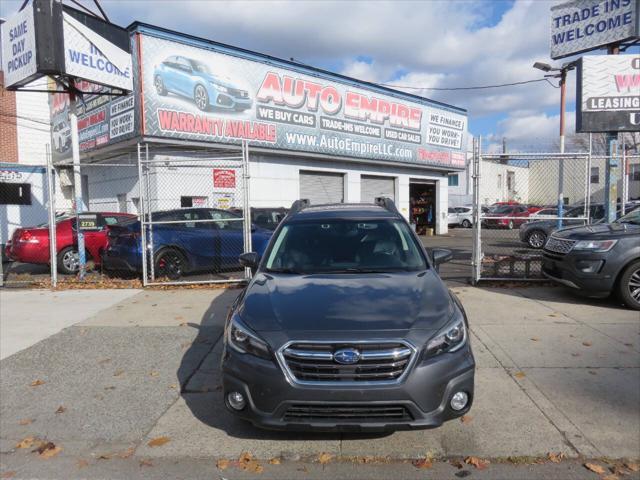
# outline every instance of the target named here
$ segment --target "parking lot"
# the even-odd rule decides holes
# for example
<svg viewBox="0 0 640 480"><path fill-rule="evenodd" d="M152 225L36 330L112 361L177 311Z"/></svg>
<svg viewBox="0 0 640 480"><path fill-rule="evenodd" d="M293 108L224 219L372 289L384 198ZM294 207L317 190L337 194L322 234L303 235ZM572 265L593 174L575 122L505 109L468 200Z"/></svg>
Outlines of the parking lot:
<svg viewBox="0 0 640 480"><path fill-rule="evenodd" d="M332 470L350 479L367 470L369 478L389 478L389 464L396 464L406 478L426 475L408 460L436 458L432 474L453 475L458 469L445 461L473 457L492 462L485 471L463 464L477 478L544 478L598 478L583 467L581 458L637 459L640 455L640 320L636 312L622 309L609 301L579 299L556 287L502 288L474 288L452 280L451 285L468 310L477 364L475 405L464 421L452 421L437 429L374 435L338 434L298 434L262 431L232 417L222 405L219 366L224 315L240 290L146 290L94 291L85 293L82 300L95 308L73 309L79 300L70 292L5 290L0 292L2 331L20 337L35 325L28 319L67 316L67 320L38 335L0 362L2 392L1 431L2 472L16 472L17 478L83 478L103 475L118 478L144 474L152 478L161 471L188 472L190 478L253 478L238 460L246 451L269 479L306 469L309 479ZM52 442L63 450L46 462L29 448L15 448L22 440ZM548 461L549 454L567 457L560 465ZM533 475L530 463L544 462ZM85 312L75 317L64 312Z"/></svg>

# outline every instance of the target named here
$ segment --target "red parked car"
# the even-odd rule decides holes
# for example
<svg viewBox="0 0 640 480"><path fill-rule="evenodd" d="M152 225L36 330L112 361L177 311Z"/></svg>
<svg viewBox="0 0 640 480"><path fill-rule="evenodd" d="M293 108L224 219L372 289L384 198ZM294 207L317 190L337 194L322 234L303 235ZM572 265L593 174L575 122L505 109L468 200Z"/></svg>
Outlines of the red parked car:
<svg viewBox="0 0 640 480"><path fill-rule="evenodd" d="M5 248L5 255L11 260L25 263L44 264L50 264L49 228L47 223L34 227L16 229ZM76 216L66 216L58 219L56 223L57 259L58 271L67 274L73 274L79 271L79 261L77 247ZM96 266L100 265L102 254L108 245L108 227L137 217L133 214L101 212L97 213L99 230L84 232L86 258Z"/></svg>
<svg viewBox="0 0 640 480"><path fill-rule="evenodd" d="M502 204L489 210L490 211L483 215L490 218L485 218L483 221L483 226L490 228L506 228L510 230L527 222L530 214L526 205L506 205Z"/></svg>

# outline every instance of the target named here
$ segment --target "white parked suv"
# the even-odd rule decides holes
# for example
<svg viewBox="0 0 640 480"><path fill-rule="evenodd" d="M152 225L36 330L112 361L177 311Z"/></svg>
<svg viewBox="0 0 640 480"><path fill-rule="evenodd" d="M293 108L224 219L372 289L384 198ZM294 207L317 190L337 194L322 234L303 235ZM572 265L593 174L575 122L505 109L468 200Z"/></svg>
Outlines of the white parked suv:
<svg viewBox="0 0 640 480"><path fill-rule="evenodd" d="M66 151L70 144L71 138L71 132L70 127L67 122L63 121L54 125L53 130L52 136L54 148L59 152L63 152Z"/></svg>
<svg viewBox="0 0 640 480"><path fill-rule="evenodd" d="M473 224L473 208L468 206L462 207L448 207L448 224L452 226L460 226L466 228L470 228Z"/></svg>

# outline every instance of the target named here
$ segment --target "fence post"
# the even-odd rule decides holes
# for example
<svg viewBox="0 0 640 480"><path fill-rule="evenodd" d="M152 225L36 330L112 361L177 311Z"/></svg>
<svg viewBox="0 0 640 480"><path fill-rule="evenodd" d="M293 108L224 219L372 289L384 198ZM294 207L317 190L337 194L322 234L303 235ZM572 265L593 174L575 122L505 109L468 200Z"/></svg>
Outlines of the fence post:
<svg viewBox="0 0 640 480"><path fill-rule="evenodd" d="M473 196L473 236L472 259L472 284L475 286L480 278L481 266L481 216L480 193L480 177L481 171L480 167L481 161L481 137L473 137Z"/></svg>
<svg viewBox="0 0 640 480"><path fill-rule="evenodd" d="M147 253L151 255L149 265L151 282L155 282L154 249L153 224L151 194L150 184L151 182L150 172L149 149L148 143L145 143L145 164L146 166L144 171L145 177L145 184L147 203L147 214L149 230L149 243ZM156 199L157 195L157 174L156 176Z"/></svg>
<svg viewBox="0 0 640 480"><path fill-rule="evenodd" d="M145 200L143 180L143 173L141 153L140 143L137 143L137 150L138 172L139 202L139 212L140 230L141 252L143 286L147 286L147 270L146 239L145 216Z"/></svg>
<svg viewBox="0 0 640 480"><path fill-rule="evenodd" d="M621 208L621 216L626 214L626 210L625 205L628 200L628 188L627 165L627 161L626 148L624 140L624 135L622 135L622 146L622 168L621 172L622 182Z"/></svg>
<svg viewBox="0 0 640 480"><path fill-rule="evenodd" d="M244 223L244 248L245 252L252 251L252 222L250 202L250 189L249 185L250 179L249 155L248 148L248 143L246 140L242 142L242 156L243 178L243 201ZM245 278L250 279L252 275L251 268L245 268Z"/></svg>
<svg viewBox="0 0 640 480"><path fill-rule="evenodd" d="M51 288L54 289L57 287L57 230L55 210L55 194L53 186L53 168L50 148L50 144L46 144L46 174L47 188L49 200L48 205L49 235L50 257L50 268Z"/></svg>

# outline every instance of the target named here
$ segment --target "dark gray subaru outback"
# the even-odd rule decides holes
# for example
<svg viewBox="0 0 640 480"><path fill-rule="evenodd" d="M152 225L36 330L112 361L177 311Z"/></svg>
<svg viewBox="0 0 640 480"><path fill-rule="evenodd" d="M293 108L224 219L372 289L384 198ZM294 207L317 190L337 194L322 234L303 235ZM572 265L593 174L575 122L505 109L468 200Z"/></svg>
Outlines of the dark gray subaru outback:
<svg viewBox="0 0 640 480"><path fill-rule="evenodd" d="M222 364L225 405L230 411L260 427L273 429L363 431L438 427L445 421L465 415L473 401L475 361L470 347L467 320L460 301L448 290L437 273L437 265L452 258L450 250L435 250L429 255L391 200L379 198L374 205L359 204L311 205L305 200L297 201L275 232L262 259L255 253L241 254L241 263L254 271L253 278L232 307L225 326L225 345Z"/></svg>

